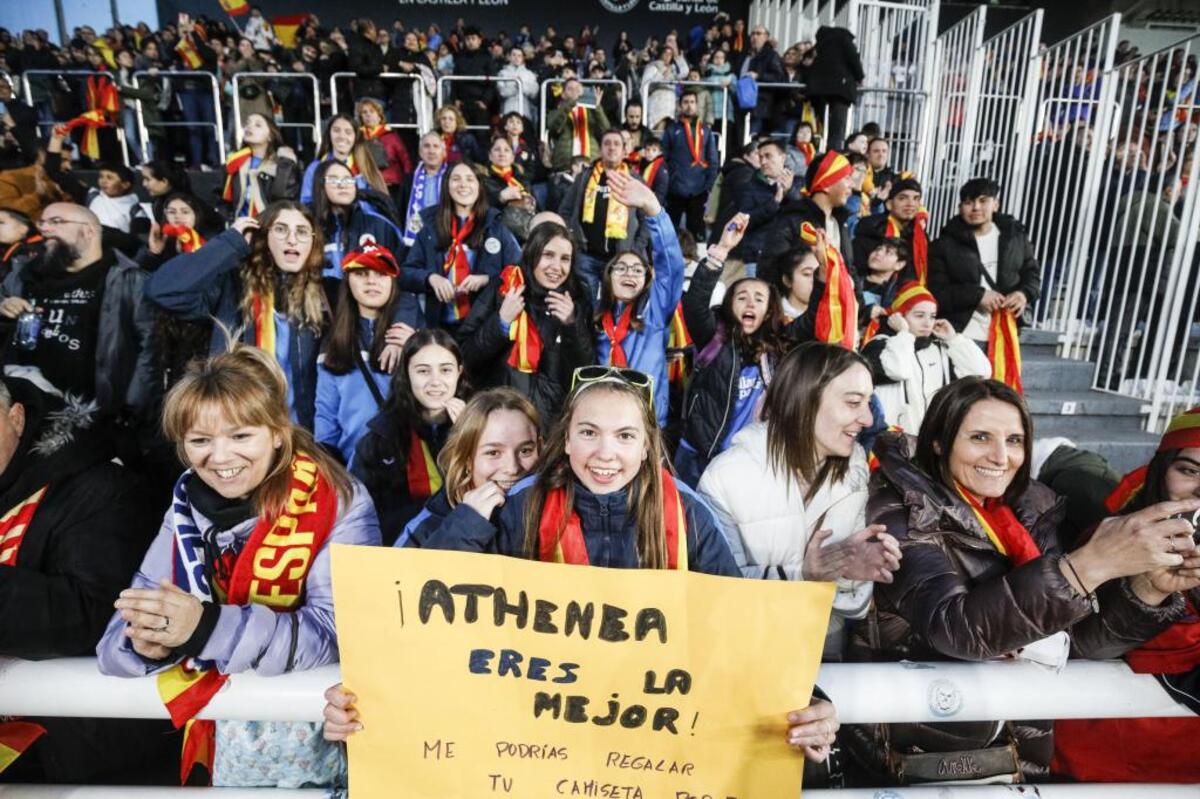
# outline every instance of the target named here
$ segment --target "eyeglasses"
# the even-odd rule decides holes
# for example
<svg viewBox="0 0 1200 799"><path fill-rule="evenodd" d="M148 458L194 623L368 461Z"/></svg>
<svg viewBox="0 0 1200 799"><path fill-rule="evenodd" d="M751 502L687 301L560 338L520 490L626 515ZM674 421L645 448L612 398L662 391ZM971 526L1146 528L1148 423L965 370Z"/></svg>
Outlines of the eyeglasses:
<svg viewBox="0 0 1200 799"><path fill-rule="evenodd" d="M576 368L572 376L571 391L599 383L614 382L626 384L638 389L642 392L648 405L653 405L653 377L637 370L625 368L594 365Z"/></svg>
<svg viewBox="0 0 1200 799"><path fill-rule="evenodd" d="M617 263L610 268L610 272L616 276L620 276L629 275L635 277L640 277L645 276L647 272L646 267L640 264L635 264Z"/></svg>
<svg viewBox="0 0 1200 799"><path fill-rule="evenodd" d="M275 237L281 239L286 239L290 234L294 234L297 241L304 242L311 240L313 236L313 230L308 227L302 227L292 228L285 224L277 223L270 228L270 234Z"/></svg>
<svg viewBox="0 0 1200 799"><path fill-rule="evenodd" d="M356 184L356 178L352 177L327 177L324 178L324 184L329 186L344 187L352 186Z"/></svg>
<svg viewBox="0 0 1200 799"><path fill-rule="evenodd" d="M57 227L66 224L89 224L83 220L68 219L60 217L46 218L44 217L39 220L38 225L39 228L48 227Z"/></svg>

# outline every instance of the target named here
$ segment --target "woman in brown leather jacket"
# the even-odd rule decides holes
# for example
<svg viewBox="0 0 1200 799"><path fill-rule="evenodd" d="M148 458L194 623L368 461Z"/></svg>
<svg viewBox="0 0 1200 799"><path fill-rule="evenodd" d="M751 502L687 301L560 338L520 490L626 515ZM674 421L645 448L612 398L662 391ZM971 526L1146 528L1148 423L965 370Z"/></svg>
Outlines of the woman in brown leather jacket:
<svg viewBox="0 0 1200 799"><path fill-rule="evenodd" d="M876 611L867 627L874 660L986 660L1003 657L1030 660L1057 668L1071 655L1088 658L1114 658L1160 633L1184 611L1180 595L1145 594L1142 583L1125 579L1167 566L1179 566L1192 548L1189 524L1169 516L1200 507L1200 500L1162 503L1135 515L1104 520L1088 543L1065 555L1058 549L1056 530L1062 518L1062 499L1030 478L1033 426L1023 401L1012 389L994 380L964 377L935 394L916 440L898 433L881 434L874 447L881 465L871 481L867 523L882 524L900 542L903 558L893 583L876 585ZM906 725L856 730L850 743L865 766L905 783L965 779L1009 782L1044 774L1053 752L1049 723L971 723ZM947 767L947 752L957 764L970 764L970 768Z"/></svg>

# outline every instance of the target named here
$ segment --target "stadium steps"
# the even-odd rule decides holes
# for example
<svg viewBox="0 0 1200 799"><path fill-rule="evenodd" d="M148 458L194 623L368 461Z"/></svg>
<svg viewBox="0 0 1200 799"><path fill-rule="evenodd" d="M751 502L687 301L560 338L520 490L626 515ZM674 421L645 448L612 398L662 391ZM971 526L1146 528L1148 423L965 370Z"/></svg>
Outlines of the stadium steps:
<svg viewBox="0 0 1200 799"><path fill-rule="evenodd" d="M1157 444L1157 437L1144 431L1145 413L1148 409L1142 401L1090 388L1095 368L1093 363L1066 359L1058 355L1059 344L1057 332L1027 329L1022 331L1022 378L1027 402L1033 418L1037 438L1068 437L1077 447L1098 453L1107 459L1115 470L1123 474L1146 462Z"/></svg>

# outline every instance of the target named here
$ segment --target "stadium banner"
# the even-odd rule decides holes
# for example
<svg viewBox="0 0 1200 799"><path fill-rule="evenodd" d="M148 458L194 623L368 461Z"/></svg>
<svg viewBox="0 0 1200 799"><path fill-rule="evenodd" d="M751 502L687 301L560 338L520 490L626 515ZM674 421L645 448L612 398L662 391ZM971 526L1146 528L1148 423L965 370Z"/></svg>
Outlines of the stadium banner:
<svg viewBox="0 0 1200 799"><path fill-rule="evenodd" d="M315 13L324 27L342 26L348 34L347 24L352 18L367 17L390 30L395 19L402 21L407 29L426 30L431 23L436 23L445 35L461 17L467 25L477 26L487 38L502 31L514 36L522 24L527 24L536 38L551 24L561 37L568 34L576 35L586 25L597 31L597 43L607 50L613 48L619 32L627 32L636 47L642 47L650 35L660 40L671 30L677 31L681 43L687 41L687 33L697 25L705 25L719 12L725 12L731 19L748 18L749 0L587 0L563 4L540 0L379 0L260 0L251 4L261 10L267 19L280 15ZM228 20L217 0L158 0L159 19L174 20L180 11ZM238 17L238 24L243 25L246 17Z"/></svg>
<svg viewBox="0 0 1200 799"><path fill-rule="evenodd" d="M349 740L350 781L354 798L484 796L759 797L799 796L803 756L786 743L786 713L809 704L834 595L833 583L746 580L675 571L592 568L470 553L333 545L332 569L342 675L346 689L355 695L363 728Z"/></svg>

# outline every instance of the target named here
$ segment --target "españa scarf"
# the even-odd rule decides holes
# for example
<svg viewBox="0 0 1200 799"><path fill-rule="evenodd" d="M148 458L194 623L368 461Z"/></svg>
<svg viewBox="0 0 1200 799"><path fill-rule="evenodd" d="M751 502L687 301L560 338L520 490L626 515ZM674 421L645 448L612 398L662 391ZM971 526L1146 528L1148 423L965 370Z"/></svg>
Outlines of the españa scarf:
<svg viewBox="0 0 1200 799"><path fill-rule="evenodd" d="M982 504L968 491L956 482L956 490L974 514L981 527L997 551L1011 560L1014 566L1018 567L1040 556L1040 550L1028 531L1003 500L988 500Z"/></svg>
<svg viewBox="0 0 1200 799"><path fill-rule="evenodd" d="M619 320L614 322L612 308L605 312L602 319L602 325L603 331L610 342L609 365L623 368L628 367L628 359L623 347L623 343L629 332L632 320L633 310L633 303L628 303Z"/></svg>
<svg viewBox="0 0 1200 799"><path fill-rule="evenodd" d="M827 243L825 247L826 261L826 287L818 305L816 323L816 336L818 340L854 349L857 330L858 305L852 280L838 248ZM810 222L802 222L800 233L801 240L810 246L816 246L818 239L817 230Z"/></svg>
<svg viewBox="0 0 1200 799"><path fill-rule="evenodd" d="M543 344L539 331L528 313L528 301L525 308L509 326L509 338L513 343L506 362L511 367L521 372L529 374L537 373L542 352ZM501 273L500 297L505 297L512 291L525 285L524 273L518 265L508 265Z"/></svg>
<svg viewBox="0 0 1200 799"><path fill-rule="evenodd" d="M240 184L242 193L239 199L241 203L248 203L248 215L255 218L264 206L259 192L256 179L256 170L251 168L252 150L248 147L244 147L229 156L225 164L226 178L221 199L226 203L233 204L235 200L234 191L235 179Z"/></svg>
<svg viewBox="0 0 1200 799"><path fill-rule="evenodd" d="M916 281L923 285L927 284L928 264L928 242L927 231L928 211L922 207L912 222L912 235L913 267L916 277ZM885 237L894 239L903 237L904 224L889 213L885 229Z"/></svg>
<svg viewBox="0 0 1200 799"><path fill-rule="evenodd" d="M468 249L464 242L475 228L476 218L472 213L461 226L457 217L452 220L451 240L443 267L446 276L456 289L470 276L470 265L468 257ZM453 320L460 321L465 318L470 309L470 297L465 293L458 293L450 307Z"/></svg>
<svg viewBox="0 0 1200 799"><path fill-rule="evenodd" d="M229 577L223 583L218 575L211 586L205 574L203 535L194 520L186 489L191 470L181 476L175 487L171 519L174 534L172 580L176 585L201 601L235 605L261 604L276 612L294 611L303 601L306 575L333 528L337 511L337 496L331 484L319 473L315 460L299 454L292 461L287 503L284 512L272 518L260 517L244 546L233 561ZM217 671L213 663L190 658L157 676L158 690L176 728L185 727L181 767L181 785L197 763L204 764L211 774L215 742L215 722L195 718L230 677ZM279 564L298 564L281 571Z"/></svg>
<svg viewBox="0 0 1200 799"><path fill-rule="evenodd" d="M1021 357L1018 328L1015 314L1009 309L1000 308L993 312L989 329L988 344L988 356L993 368L993 378L1008 385L1018 393L1023 393L1021 377Z"/></svg>
<svg viewBox="0 0 1200 799"><path fill-rule="evenodd" d="M703 125L698 119L694 123L694 130L688 118L684 117L681 121L683 127L688 148L692 158L692 164L706 168L710 165L703 157L703 148L704 134Z"/></svg>
<svg viewBox="0 0 1200 799"><path fill-rule="evenodd" d="M668 383L674 385L680 384L686 376L686 349L693 347L693 341L687 328L683 314L681 301L673 312L668 332L667 352L668 360Z"/></svg>
<svg viewBox="0 0 1200 799"><path fill-rule="evenodd" d="M589 133L589 108L577 104L570 112L570 117L572 125L572 155L592 158Z"/></svg>
<svg viewBox="0 0 1200 799"><path fill-rule="evenodd" d="M406 469L407 484L410 498L420 500L427 499L439 491L443 484L443 478L437 466L436 459L426 441L420 437L415 429L410 433L410 445Z"/></svg>
<svg viewBox="0 0 1200 799"><path fill-rule="evenodd" d="M573 509L568 518L566 514L566 488L557 488L549 491L544 502L539 527L539 559L544 562L566 563L573 565L589 565L590 561L579 515ZM686 514L679 491L672 476L664 469L661 474L663 489L663 518L666 541L667 569L687 571L688 566Z"/></svg>
<svg viewBox="0 0 1200 799"><path fill-rule="evenodd" d="M625 239L628 231L629 215L628 207L618 202L610 193L608 197L604 236L610 239ZM604 163L597 161L593 166L585 190L581 218L584 223L590 224L594 222L599 185L605 171ZM629 166L623 162L617 169L625 174L629 174Z"/></svg>
<svg viewBox="0 0 1200 799"><path fill-rule="evenodd" d="M176 239L176 245L179 253L192 253L199 249L205 242L203 238L194 228L184 225L167 224L162 227L162 235Z"/></svg>
<svg viewBox="0 0 1200 799"><path fill-rule="evenodd" d="M1170 422L1157 447L1157 452L1200 447L1200 407L1196 407L1176 415ZM1105 505L1110 512L1115 514L1126 508L1143 490L1149 465L1143 465L1126 475L1105 500Z"/></svg>

